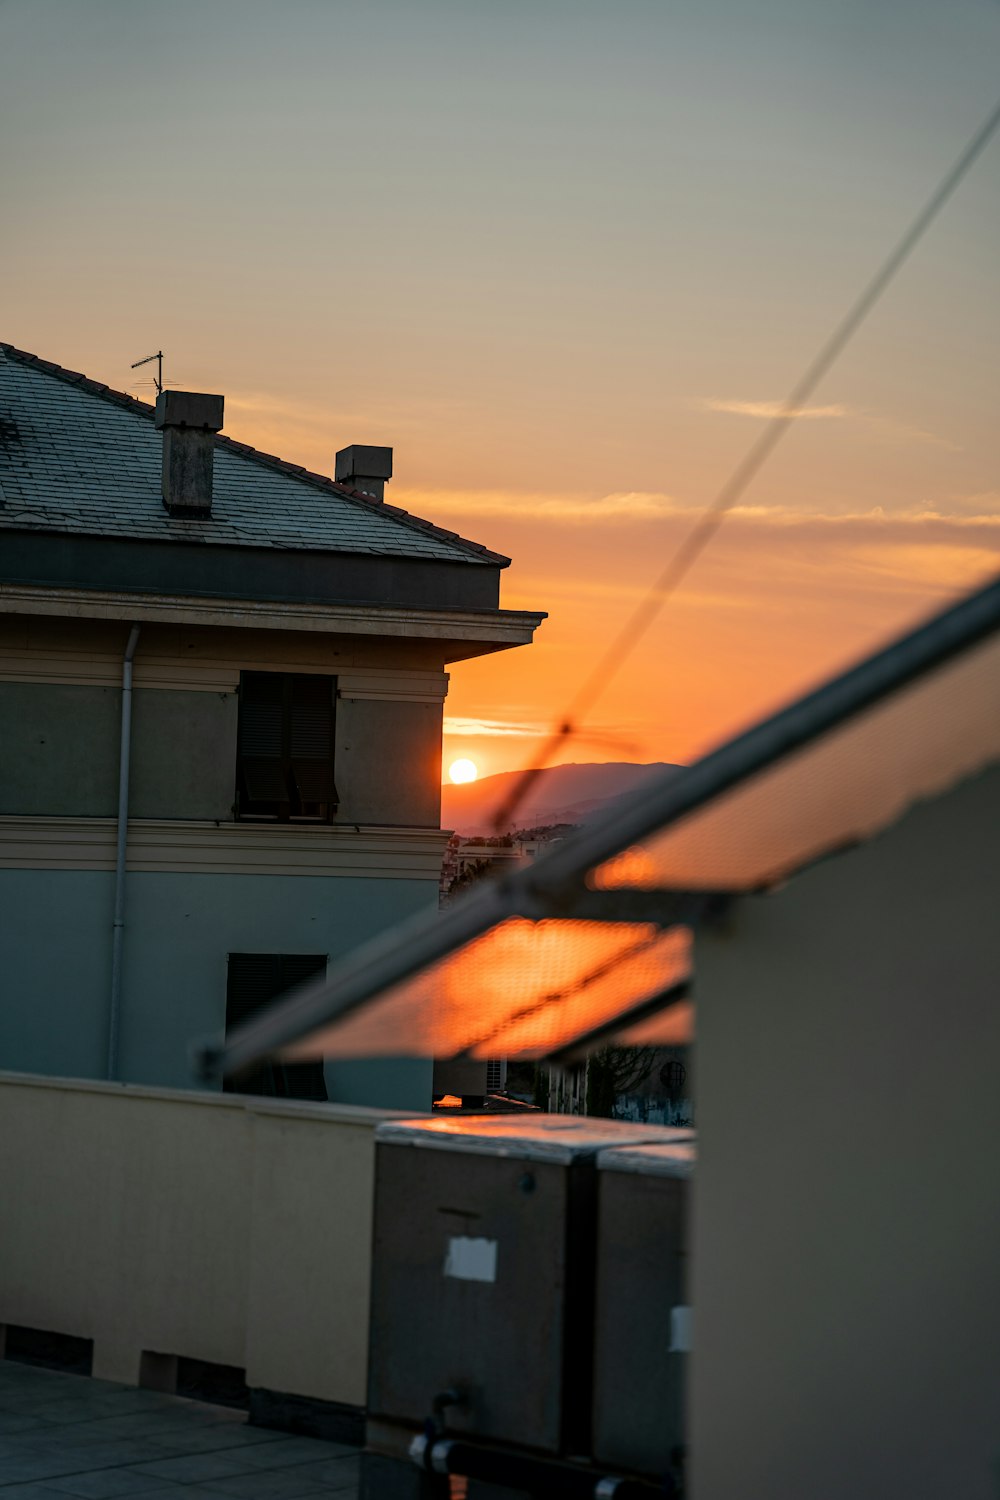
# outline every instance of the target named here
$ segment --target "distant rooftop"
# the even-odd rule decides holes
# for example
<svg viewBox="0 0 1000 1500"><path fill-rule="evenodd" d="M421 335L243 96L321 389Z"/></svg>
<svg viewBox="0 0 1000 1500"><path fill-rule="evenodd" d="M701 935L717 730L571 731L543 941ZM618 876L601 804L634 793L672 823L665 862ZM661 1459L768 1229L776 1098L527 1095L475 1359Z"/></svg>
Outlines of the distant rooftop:
<svg viewBox="0 0 1000 1500"><path fill-rule="evenodd" d="M356 490L220 435L216 437L211 521L194 521L169 515L161 500L162 435L153 427L153 407L77 373L0 342L0 529L231 546L382 555L401 558L507 566L509 559L394 506L374 501Z"/></svg>

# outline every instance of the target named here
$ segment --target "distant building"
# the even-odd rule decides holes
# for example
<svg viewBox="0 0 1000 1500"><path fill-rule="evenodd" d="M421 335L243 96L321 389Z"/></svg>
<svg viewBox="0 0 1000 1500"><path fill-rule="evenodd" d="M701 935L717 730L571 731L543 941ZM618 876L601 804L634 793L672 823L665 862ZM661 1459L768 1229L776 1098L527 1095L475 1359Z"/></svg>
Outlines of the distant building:
<svg viewBox="0 0 1000 1500"><path fill-rule="evenodd" d="M167 390L153 408L47 362L0 344L0 896L4 1001L0 1011L0 1066L39 1072L189 1087L191 1042L231 1026L286 989L324 972L328 959L436 900L444 836L440 831L440 750L447 663L527 643L542 616L499 609L500 556L383 502L392 449L354 446L337 455L336 482L222 437L223 398ZM430 1104L431 1064L382 1060L259 1072L245 1087L415 1108Z"/></svg>
<svg viewBox="0 0 1000 1500"><path fill-rule="evenodd" d="M555 824L489 837L463 837L454 833L449 839L442 864L441 885L442 899L452 896L476 880L533 861L551 845L558 842L573 830L572 824Z"/></svg>

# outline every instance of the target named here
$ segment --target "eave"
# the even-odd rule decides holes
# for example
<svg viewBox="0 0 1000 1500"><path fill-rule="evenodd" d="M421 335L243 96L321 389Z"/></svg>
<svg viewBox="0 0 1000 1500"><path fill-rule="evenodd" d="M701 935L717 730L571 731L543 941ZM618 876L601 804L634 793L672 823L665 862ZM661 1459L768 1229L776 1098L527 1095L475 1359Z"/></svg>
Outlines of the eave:
<svg viewBox="0 0 1000 1500"><path fill-rule="evenodd" d="M432 640L442 644L446 661L459 660L530 643L545 613L503 610L412 609L377 605L206 598L190 595L141 593L0 583L0 612L10 614L253 629Z"/></svg>

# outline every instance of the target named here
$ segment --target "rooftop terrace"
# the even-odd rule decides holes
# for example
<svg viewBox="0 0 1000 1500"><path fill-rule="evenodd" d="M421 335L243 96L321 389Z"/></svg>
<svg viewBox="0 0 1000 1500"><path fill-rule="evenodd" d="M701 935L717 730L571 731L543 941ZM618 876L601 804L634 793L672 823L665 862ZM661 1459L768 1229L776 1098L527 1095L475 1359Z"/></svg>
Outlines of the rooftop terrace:
<svg viewBox="0 0 1000 1500"><path fill-rule="evenodd" d="M246 1412L90 1378L7 1361L0 1361L0 1496L7 1500L66 1500L70 1496L104 1500L141 1496L146 1500L322 1500L323 1496L356 1500L359 1462L356 1448L248 1425Z"/></svg>

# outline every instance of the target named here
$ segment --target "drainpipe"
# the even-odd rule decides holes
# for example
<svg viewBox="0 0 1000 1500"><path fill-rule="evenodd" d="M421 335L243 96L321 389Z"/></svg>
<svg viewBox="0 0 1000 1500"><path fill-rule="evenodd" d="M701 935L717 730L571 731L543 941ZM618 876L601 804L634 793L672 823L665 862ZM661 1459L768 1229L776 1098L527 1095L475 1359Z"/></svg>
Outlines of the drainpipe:
<svg viewBox="0 0 1000 1500"><path fill-rule="evenodd" d="M122 662L122 682L119 781L112 945L110 1001L108 1030L107 1079L115 1080L118 1069L118 1049L120 1021L121 973L125 896L125 882L130 772L133 660L140 633L139 625L132 625Z"/></svg>

